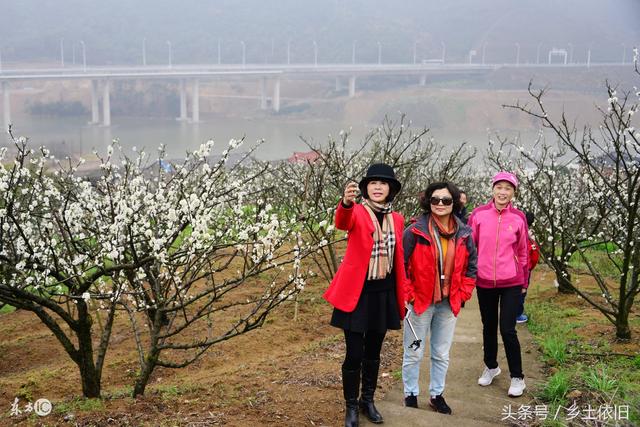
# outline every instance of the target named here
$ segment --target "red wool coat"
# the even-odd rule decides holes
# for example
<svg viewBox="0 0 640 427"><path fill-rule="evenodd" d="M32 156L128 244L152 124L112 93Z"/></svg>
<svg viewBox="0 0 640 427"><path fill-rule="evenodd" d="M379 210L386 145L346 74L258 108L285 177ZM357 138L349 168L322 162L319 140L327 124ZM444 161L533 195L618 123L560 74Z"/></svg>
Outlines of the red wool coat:
<svg viewBox="0 0 640 427"><path fill-rule="evenodd" d="M344 208L341 201L336 211L335 224L337 229L348 231L347 247L345 256L329 287L322 297L336 308L345 312L352 312L356 307L364 286L373 244L374 225L369 214L361 204L353 204L348 208ZM394 255L393 266L395 273L397 308L401 319L404 318L405 310L404 306L405 284L406 280L402 239L404 227L404 217L396 212L392 212L396 237L396 243Z"/></svg>

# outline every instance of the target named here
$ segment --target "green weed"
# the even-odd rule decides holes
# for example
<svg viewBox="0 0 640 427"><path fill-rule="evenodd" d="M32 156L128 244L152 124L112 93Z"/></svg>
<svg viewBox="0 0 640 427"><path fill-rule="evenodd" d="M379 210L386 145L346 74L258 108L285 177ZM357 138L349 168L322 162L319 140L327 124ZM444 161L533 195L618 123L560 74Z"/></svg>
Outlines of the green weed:
<svg viewBox="0 0 640 427"><path fill-rule="evenodd" d="M603 245L602 248L597 249L593 248L590 248L584 251L584 255L589 262L591 263L595 270L605 277L618 278L620 273L608 255ZM578 251L572 255L568 265L574 268L585 272L589 271L587 264L582 256ZM613 258L617 260L621 260L621 255L612 255Z"/></svg>
<svg viewBox="0 0 640 427"><path fill-rule="evenodd" d="M176 397L182 394L176 385L165 385L161 386L159 386L154 390L163 397Z"/></svg>
<svg viewBox="0 0 640 427"><path fill-rule="evenodd" d="M552 402L560 404L564 403L565 397L569 390L571 385L571 375L566 371L560 370L551 377L540 391L540 398L547 402Z"/></svg>
<svg viewBox="0 0 640 427"><path fill-rule="evenodd" d="M572 317L576 317L580 315L581 314L581 310L577 308L573 307L572 307L564 309L560 312L561 316L565 318Z"/></svg>
<svg viewBox="0 0 640 427"><path fill-rule="evenodd" d="M612 402L617 405L626 405L629 409L629 425L640 425L640 356L631 357L621 357L610 354L612 350L611 340L583 334L579 335L573 331L578 324L586 325L599 323L598 321L582 315L581 309L556 306L552 300L537 301L533 298L527 301L529 320L527 326L540 345L543 357L548 363L562 368L536 390L537 397L549 405L549 414L555 414L556 409L567 404L567 393L572 390L588 390L583 396L593 407L597 407L603 402ZM552 420L551 416L541 425L548 426L557 426L564 425L566 413L561 410L560 420ZM602 362L596 365L589 354L606 354L606 364ZM586 401L581 401L581 405L586 405Z"/></svg>
<svg viewBox="0 0 640 427"><path fill-rule="evenodd" d="M182 385L160 385L154 388L153 391L158 394L165 399L170 399L175 398L179 396L191 393L201 390L201 387L193 384L184 384Z"/></svg>
<svg viewBox="0 0 640 427"><path fill-rule="evenodd" d="M563 420L558 419L554 419L556 414L561 404L556 402L547 405L548 410L546 419L542 423L542 427L564 427L567 425L561 421Z"/></svg>
<svg viewBox="0 0 640 427"><path fill-rule="evenodd" d="M126 398L131 396L133 391L133 387L131 386L124 386L126 387L122 387L111 390L105 393L104 392L104 397L108 399L117 399Z"/></svg>
<svg viewBox="0 0 640 427"><path fill-rule="evenodd" d="M567 343L564 337L556 335L550 335L544 337L541 342L541 345L546 361L553 365L564 364L567 360Z"/></svg>
<svg viewBox="0 0 640 427"><path fill-rule="evenodd" d="M5 304L0 307L0 314L9 313L15 311L15 309L13 306L7 305Z"/></svg>
<svg viewBox="0 0 640 427"><path fill-rule="evenodd" d="M23 398L28 401L33 401L34 390L37 386L37 384L32 378L28 378L27 381L20 386L16 394L16 397Z"/></svg>
<svg viewBox="0 0 640 427"><path fill-rule="evenodd" d="M535 335L540 335L549 329L550 325L549 319L551 319L550 307L548 304L538 303L529 303L528 301L526 308L529 318L527 326L531 333Z"/></svg>
<svg viewBox="0 0 640 427"><path fill-rule="evenodd" d="M612 392L618 388L619 384L617 379L613 377L610 370L605 366L594 366L585 373L583 379L586 385L593 390L607 394Z"/></svg>
<svg viewBox="0 0 640 427"><path fill-rule="evenodd" d="M37 391L39 391L39 385L59 375L61 369L53 369L44 368L31 371L27 374L24 384L23 382L17 392L17 397L25 399L29 401L33 401Z"/></svg>
<svg viewBox="0 0 640 427"><path fill-rule="evenodd" d="M559 309L553 306L553 304L546 302L545 303L533 302L527 302L527 311L529 318L527 326L531 333L537 336L550 331L554 331L564 335L572 330L574 325L565 319L579 316L581 312L578 308L568 307L570 308Z"/></svg>
<svg viewBox="0 0 640 427"><path fill-rule="evenodd" d="M104 404L102 400L98 398L86 399L88 398L75 398L70 401L59 402L53 405L54 411L60 414L77 411L84 412L91 412L104 410Z"/></svg>

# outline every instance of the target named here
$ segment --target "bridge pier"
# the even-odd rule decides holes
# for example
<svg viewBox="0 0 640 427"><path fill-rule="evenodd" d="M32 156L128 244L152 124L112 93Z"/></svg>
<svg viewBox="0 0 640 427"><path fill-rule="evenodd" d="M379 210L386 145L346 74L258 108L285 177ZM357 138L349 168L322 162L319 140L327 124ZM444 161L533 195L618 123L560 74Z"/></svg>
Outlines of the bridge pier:
<svg viewBox="0 0 640 427"><path fill-rule="evenodd" d="M424 74L420 76L419 86L426 86L427 76L428 75Z"/></svg>
<svg viewBox="0 0 640 427"><path fill-rule="evenodd" d="M9 87L9 83L5 81L6 82L2 82L3 102L3 111L4 121L3 119L4 126L3 133L7 132L10 124L11 124L10 97Z"/></svg>
<svg viewBox="0 0 640 427"><path fill-rule="evenodd" d="M336 76L335 81L335 90L336 92L340 92L342 89L342 87L340 77Z"/></svg>
<svg viewBox="0 0 640 427"><path fill-rule="evenodd" d="M274 90L272 106L275 112L279 112L280 108L280 89L281 81L279 77L275 80L274 86Z"/></svg>
<svg viewBox="0 0 640 427"><path fill-rule="evenodd" d="M200 120L199 119L199 80L195 79L193 82L192 95L192 122L197 124Z"/></svg>
<svg viewBox="0 0 640 427"><path fill-rule="evenodd" d="M92 114L90 124L95 125L99 124L99 105L98 84L98 80L91 80L91 86L90 84L91 94L91 112Z"/></svg>
<svg viewBox="0 0 640 427"><path fill-rule="evenodd" d="M103 86L103 126L107 127L111 125L110 99L110 81L105 79Z"/></svg>
<svg viewBox="0 0 640 427"><path fill-rule="evenodd" d="M186 83L184 79L181 79L179 84L180 108L180 115L178 120L183 121L187 121L187 102Z"/></svg>
<svg viewBox="0 0 640 427"><path fill-rule="evenodd" d="M356 81L356 76L351 76L349 79L349 98L351 98L355 97Z"/></svg>
<svg viewBox="0 0 640 427"><path fill-rule="evenodd" d="M267 108L267 92L266 94L267 82L266 77L261 77L260 86L260 109L262 110L266 110Z"/></svg>

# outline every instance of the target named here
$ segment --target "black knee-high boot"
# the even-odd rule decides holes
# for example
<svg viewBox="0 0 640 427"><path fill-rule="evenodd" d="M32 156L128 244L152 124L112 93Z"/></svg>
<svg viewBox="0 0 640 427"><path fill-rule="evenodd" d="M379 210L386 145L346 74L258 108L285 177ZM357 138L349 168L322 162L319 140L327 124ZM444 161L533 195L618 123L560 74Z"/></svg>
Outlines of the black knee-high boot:
<svg viewBox="0 0 640 427"><path fill-rule="evenodd" d="M362 389L359 404L360 408L371 422L377 424L383 423L383 418L374 405L374 394L377 386L377 382L380 360L363 360L362 365Z"/></svg>
<svg viewBox="0 0 640 427"><path fill-rule="evenodd" d="M342 369L343 393L346 405L345 418L344 427L359 427L358 399L358 394L360 382L360 369L352 370L346 369L343 365Z"/></svg>

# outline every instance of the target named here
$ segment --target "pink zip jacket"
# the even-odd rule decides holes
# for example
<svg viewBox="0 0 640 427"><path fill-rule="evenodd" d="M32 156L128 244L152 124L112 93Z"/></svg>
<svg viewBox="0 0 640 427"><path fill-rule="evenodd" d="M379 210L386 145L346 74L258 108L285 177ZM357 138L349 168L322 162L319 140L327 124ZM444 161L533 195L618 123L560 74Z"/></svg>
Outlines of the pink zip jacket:
<svg viewBox="0 0 640 427"><path fill-rule="evenodd" d="M472 236L477 248L478 257L476 286L483 288L522 286L526 289L528 285L529 270L528 265L528 229L525 214L509 204L501 211L497 210L492 199L488 204L480 206L473 210L467 224L472 228Z"/></svg>

